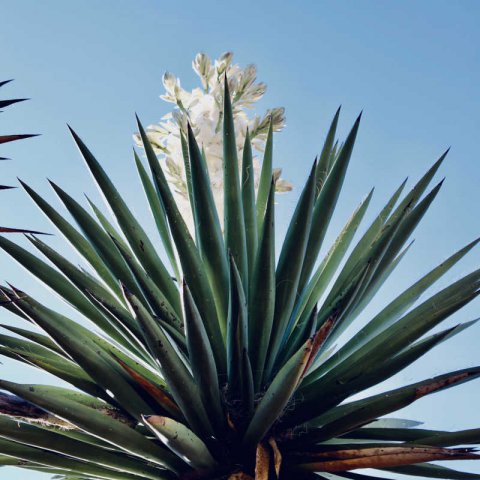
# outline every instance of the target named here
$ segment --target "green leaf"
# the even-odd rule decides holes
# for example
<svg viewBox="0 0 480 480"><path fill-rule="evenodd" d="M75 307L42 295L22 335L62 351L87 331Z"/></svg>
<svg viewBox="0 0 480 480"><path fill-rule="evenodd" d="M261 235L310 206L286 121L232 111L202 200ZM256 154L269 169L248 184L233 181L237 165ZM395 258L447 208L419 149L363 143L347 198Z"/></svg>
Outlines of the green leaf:
<svg viewBox="0 0 480 480"><path fill-rule="evenodd" d="M135 217L131 212L121 196L104 170L88 148L73 130L69 127L71 133L85 161L97 184L104 195L105 199L115 216L133 251L143 266L149 273L154 281L158 284L160 288L176 312L180 312L180 301L178 291L169 273L162 262L149 238Z"/></svg>
<svg viewBox="0 0 480 480"><path fill-rule="evenodd" d="M207 447L202 440L184 425L169 418L158 416L144 416L145 422L164 444L171 450L179 456L186 459L191 466L201 470L214 468L217 464L210 453Z"/></svg>
<svg viewBox="0 0 480 480"><path fill-rule="evenodd" d="M312 341L310 338L288 361L280 370L271 383L261 400L256 409L253 417L248 427L243 440L244 445L250 447L254 446L264 438L274 423L281 415L294 392L309 360L312 348Z"/></svg>
<svg viewBox="0 0 480 480"><path fill-rule="evenodd" d="M350 274L352 270L359 260L371 246L380 233L390 215L406 184L407 180L406 178L393 194L387 203L373 221L370 226L362 236L353 249L339 275L338 282L343 282Z"/></svg>
<svg viewBox="0 0 480 480"><path fill-rule="evenodd" d="M72 264L50 247L35 237L27 237L31 243L47 257L75 286L77 289L87 296L90 304L92 304L89 294L93 294L98 298L103 298L117 310L123 314L123 318L129 314L127 309L123 305L115 296L94 278ZM134 353L140 354L136 340L130 331L132 326L130 323L126 329L123 322L117 322L117 318L112 316L103 310L104 316L110 319L109 324L113 325L113 331L111 326L104 330L106 333L115 332L113 338L120 340L120 343L130 350L133 349ZM103 329L102 325L99 326Z"/></svg>
<svg viewBox="0 0 480 480"><path fill-rule="evenodd" d="M105 282L114 293L120 298L121 296L121 291L115 277L113 275L102 259L88 241L48 203L30 187L19 179L19 181L25 190L38 206L78 252L81 255L87 260L97 273Z"/></svg>
<svg viewBox="0 0 480 480"><path fill-rule="evenodd" d="M51 186L64 204L98 254L99 254L116 279L121 279L122 282L126 284L129 289L143 299L143 296L138 287L130 271L114 245L109 235L104 231L84 208L69 195L57 185L50 181Z"/></svg>
<svg viewBox="0 0 480 480"><path fill-rule="evenodd" d="M226 364L225 349L220 330L220 326L213 295L208 281L203 262L172 195L167 181L143 127L137 117L138 126L149 164L157 191L165 208L170 227L176 246L186 281L191 291L196 304L205 323L206 330L210 340L214 354L217 367L220 375L226 373ZM127 288L130 289L127 283Z"/></svg>
<svg viewBox="0 0 480 480"><path fill-rule="evenodd" d="M362 287L356 296L355 302L350 303L348 309L343 314L342 321L337 323L334 330L325 344L323 348L328 348L348 326L352 322L353 318L351 312L355 310L368 292L368 288L377 271L382 260L393 240L397 234L405 218L409 214L410 208L408 204L400 215L396 216L394 221L388 221L367 250L363 252L361 257L360 257L347 276L342 275L346 267L341 272L325 301L324 305L329 305L343 287L342 282L348 282L351 277L356 275L367 266L369 270L368 274L364 280Z"/></svg>
<svg viewBox="0 0 480 480"><path fill-rule="evenodd" d="M322 352L326 351L325 346L332 332L338 323L342 321L343 317L348 310L351 304L355 302L357 297L370 273L371 265L367 262L362 269L357 272L338 292L336 296L331 301L329 296L321 308L316 318L316 325L312 325L313 331L324 327L326 323L330 324L328 330L327 335L322 339L322 343L320 347L313 352L312 363L316 361ZM298 346L305 336L306 329L309 324L309 318L296 325L290 337L284 346L279 362L280 363L292 353Z"/></svg>
<svg viewBox="0 0 480 480"><path fill-rule="evenodd" d="M269 196L273 171L272 167L273 165L273 125L272 120L270 117L269 127L265 149L260 176L257 195L256 210L257 233L260 234L263 228L263 224Z"/></svg>
<svg viewBox="0 0 480 480"><path fill-rule="evenodd" d="M127 243L124 239L124 236L120 233L117 230L97 206L96 206L85 193L85 197L89 205L96 217L101 226L107 234L116 239L124 245L126 249L131 250Z"/></svg>
<svg viewBox="0 0 480 480"><path fill-rule="evenodd" d="M476 444L480 443L480 428L471 429L453 432L435 432L432 434L428 434L414 440L415 443L439 446L450 446L468 444Z"/></svg>
<svg viewBox="0 0 480 480"><path fill-rule="evenodd" d="M121 422L103 414L90 407L80 404L54 392L46 392L38 391L37 386L26 385L0 380L0 387L36 405L49 411L70 422L89 433L100 438L125 451L135 456L166 467L178 472L183 470L183 465L178 458L162 449L133 429Z"/></svg>
<svg viewBox="0 0 480 480"><path fill-rule="evenodd" d="M341 439L360 439L386 441L411 442L437 433L444 433L444 432L432 430L411 428L391 427L387 428L364 427L352 431L342 435Z"/></svg>
<svg viewBox="0 0 480 480"><path fill-rule="evenodd" d="M157 480L162 471L140 460L124 455L120 453L99 448L78 440L73 439L57 433L13 420L0 415L0 435L10 440L72 457L86 462L105 467L121 472L129 473L153 480Z"/></svg>
<svg viewBox="0 0 480 480"><path fill-rule="evenodd" d="M331 165L330 163L333 151L335 138L341 107L339 107L336 112L329 129L318 162L315 177L316 175L316 195L318 196L330 171Z"/></svg>
<svg viewBox="0 0 480 480"><path fill-rule="evenodd" d="M13 466L20 467L24 464L26 463L26 462L20 459L19 459L5 455L0 455L0 466Z"/></svg>
<svg viewBox="0 0 480 480"><path fill-rule="evenodd" d="M351 353L359 348L376 335L383 331L391 325L409 309L420 297L425 291L447 272L473 248L480 240L476 239L455 253L424 276L392 301L383 309L364 327L360 330L357 335L342 346L322 367L322 372L328 370Z"/></svg>
<svg viewBox="0 0 480 480"><path fill-rule="evenodd" d="M366 423L366 428L412 428L417 427L423 424L423 422L415 421L415 420L399 418L389 417L384 417L375 420L367 424Z"/></svg>
<svg viewBox="0 0 480 480"><path fill-rule="evenodd" d="M0 452L21 459L38 463L52 467L59 467L64 470L88 474L102 479L111 480L138 480L137 476L128 474L98 466L92 463L87 463L49 452L46 450L35 448L0 438Z"/></svg>
<svg viewBox="0 0 480 480"><path fill-rule="evenodd" d="M427 187L446 155L448 149L417 183L388 218L387 217L403 188L403 183L364 235L352 252L335 283L336 287L342 284L362 262L371 255L370 251L375 244L379 244L386 239L391 241L397 252L402 243L398 240L405 241L408 236L406 232L415 226L418 219L423 215L440 188L441 183L434 188L418 208L414 208L419 199ZM378 265L382 258L376 258L377 268L371 272L377 274L377 279L384 278L382 274L388 264ZM353 318L351 314L349 322L342 323L342 329L337 329L330 338L326 348L336 339ZM382 256L387 260L392 258L392 251L381 250ZM396 225L397 229L392 229L389 225ZM368 295L368 287L363 294ZM390 232L388 237L386 232Z"/></svg>
<svg viewBox="0 0 480 480"><path fill-rule="evenodd" d="M408 465L396 467L385 468L384 470L399 474L408 475L419 477L434 478L457 480L475 480L480 479L480 474L478 474L460 471L438 465L428 464L430 463L420 463L413 465Z"/></svg>
<svg viewBox="0 0 480 480"><path fill-rule="evenodd" d="M383 393L345 404L337 407L316 418L314 423L323 425L319 429L309 432L299 439L300 442L317 442L341 435L358 427L378 417L403 408L426 395L472 380L480 376L480 366L452 372Z"/></svg>
<svg viewBox="0 0 480 480"><path fill-rule="evenodd" d="M108 350L104 349L101 341L97 340L96 336L86 328L55 312L42 306L31 298L22 293L22 298L15 301L21 309L39 326L50 335L53 340L64 349L79 366L105 391L109 390L114 396L116 401L133 416L139 418L140 414L152 410L135 390L134 386L129 383L120 368L113 362ZM131 362L130 358L117 349L115 351L121 358Z"/></svg>
<svg viewBox="0 0 480 480"><path fill-rule="evenodd" d="M110 323L105 317L66 277L26 250L7 239L0 236L0 247L11 256L31 273L66 300L67 302L89 318L92 322L98 326L113 338L121 343L125 344L125 339Z"/></svg>
<svg viewBox="0 0 480 480"><path fill-rule="evenodd" d="M371 300L395 267L398 259L397 254L406 242L437 195L443 183L443 179L413 210L408 213L400 224L387 249L382 257L374 274L359 303L351 313L351 319L355 318ZM342 332L338 332L338 335Z"/></svg>
<svg viewBox="0 0 480 480"><path fill-rule="evenodd" d="M380 265L376 270L354 307L348 313L350 324L356 318L377 294L380 289L399 264L410 249L414 242L413 239L396 257L392 258L390 263L382 270ZM337 333L337 339L340 334L341 333Z"/></svg>
<svg viewBox="0 0 480 480"><path fill-rule="evenodd" d="M114 304L110 303L106 298L99 296L90 290L84 291L91 301L96 304L97 308L103 311L106 316L115 318L117 322L122 324L129 330L134 333L137 338L143 339L143 335L137 323L129 311L124 308L119 308Z"/></svg>
<svg viewBox="0 0 480 480"><path fill-rule="evenodd" d="M242 356L242 371L241 375L242 379L242 392L241 396L243 400L243 405L245 417L246 419L250 420L253 416L255 405L255 391L253 373L249 355L249 351L247 349L243 349Z"/></svg>
<svg viewBox="0 0 480 480"><path fill-rule="evenodd" d="M338 158L329 173L315 202L312 217L312 226L309 235L307 247L298 288L301 291L306 284L312 272L329 224L338 200L353 149L361 119L361 113L356 120L341 150Z"/></svg>
<svg viewBox="0 0 480 480"><path fill-rule="evenodd" d="M48 337L39 333L13 326L4 324L0 324L1 327L9 331L25 338L39 345L43 346L52 351L67 358L65 352L60 348Z"/></svg>
<svg viewBox="0 0 480 480"><path fill-rule="evenodd" d="M272 330L275 301L275 241L274 218L274 206L275 190L273 180L270 186L270 192L254 267L249 298L248 324L249 344L249 352L254 380L255 390L260 391L262 384L262 378Z"/></svg>
<svg viewBox="0 0 480 480"><path fill-rule="evenodd" d="M396 355L391 358L386 358L382 363L380 361L372 366L366 366L358 375L358 369L356 369L358 377L346 381L340 376L336 387L331 388L329 401L332 403L339 403L346 398L356 393L378 384L391 377L420 358L442 342L463 330L476 322L469 322L469 325L459 325L442 331L417 342L401 351Z"/></svg>
<svg viewBox="0 0 480 480"><path fill-rule="evenodd" d="M163 320L180 332L182 332L183 326L183 322L178 316L169 302L155 282L136 260L129 251L125 248L123 244L119 242L112 236L112 240L127 265L137 281L141 289L155 313Z"/></svg>
<svg viewBox="0 0 480 480"><path fill-rule="evenodd" d="M315 195L315 178L316 162L314 164L289 225L276 270L276 285L275 306L272 333L264 377L264 381L268 381L271 375L287 324L293 309L297 294L297 289L303 264L311 226L313 206Z"/></svg>
<svg viewBox="0 0 480 480"><path fill-rule="evenodd" d="M185 174L187 188L187 192L189 200L191 205L193 204L193 185L192 178L190 161L189 152L189 147L183 131L180 130L180 134L182 153L183 158L184 162ZM205 161L206 164L206 158Z"/></svg>
<svg viewBox="0 0 480 480"><path fill-rule="evenodd" d="M18 317L28 322L31 322L31 319L23 313L13 301L12 299L15 295L13 290L7 288L0 285L0 296L2 300L0 303L1 307L4 308Z"/></svg>
<svg viewBox="0 0 480 480"><path fill-rule="evenodd" d="M228 264L219 220L213 196L208 170L190 126L188 124L188 144L192 183L192 207L197 227L197 244L201 254L212 290L223 337L226 338L226 328L228 304Z"/></svg>
<svg viewBox="0 0 480 480"><path fill-rule="evenodd" d="M56 376L89 394L101 398L108 399L108 397L102 389L75 363L70 360L34 343L5 335L0 335L0 353L14 359L22 361L29 365L35 366L43 370Z"/></svg>
<svg viewBox="0 0 480 480"><path fill-rule="evenodd" d="M145 168L134 149L134 157L136 165L150 208L152 214L164 247L168 257L176 276L177 280L181 278L181 276L176 257L164 208L159 197L158 196Z"/></svg>
<svg viewBox="0 0 480 480"><path fill-rule="evenodd" d="M298 348L306 333L307 326L320 335L320 330L328 327L327 331L321 333L321 345L314 349L312 356L312 363L316 361L320 353L325 350L325 345L328 341L331 334L337 324L342 321L343 317L348 310L351 304L355 302L359 292L361 290L366 278L369 275L370 265L366 264L363 269L359 271L339 293L335 299L329 303L324 304L318 315L314 313L316 309L312 310L312 314L316 320L315 324L310 326L310 321L298 324L282 352L282 357L280 357L280 362L289 356L294 349Z"/></svg>
<svg viewBox="0 0 480 480"><path fill-rule="evenodd" d="M305 404L304 412L308 411L313 416L317 415L340 402L331 392L340 385L345 385L373 367L380 365L409 345L478 295L477 289L480 285L479 275L480 271L475 271L451 285L427 300L402 318L389 328L375 337L327 373L317 381L301 389ZM302 413L297 411L297 415Z"/></svg>
<svg viewBox="0 0 480 480"><path fill-rule="evenodd" d="M174 400L181 410L194 432L202 436L208 436L212 434L212 430L207 418L203 405L198 403L199 392L193 378L180 357L163 331L153 318L133 294L125 290L125 296L132 310L135 317L144 331L146 340L152 352L160 364L162 373Z"/></svg>
<svg viewBox="0 0 480 480"><path fill-rule="evenodd" d="M245 390L245 383L248 378L244 378L243 359L244 352L248 352L248 318L246 297L243 289L242 280L234 259L233 255L230 255L230 298L227 329L228 391L229 395L234 399L241 398L244 403L245 399L241 395Z"/></svg>
<svg viewBox="0 0 480 480"><path fill-rule="evenodd" d="M315 334L318 322L318 311L315 305L310 315L305 321L299 322L296 326L289 339L282 350L282 354L279 358L278 363L283 364L293 353L297 351L304 342L309 338ZM317 352L313 353L315 357Z"/></svg>
<svg viewBox="0 0 480 480"><path fill-rule="evenodd" d="M395 221L398 216L400 216L407 205L415 206L418 201L423 194L436 173L446 157L449 151L448 148L432 166L421 178L417 183L405 197L400 203L391 215L389 221Z"/></svg>
<svg viewBox="0 0 480 480"><path fill-rule="evenodd" d="M249 284L252 280L256 253L259 240L256 216L255 193L255 182L253 164L252 148L249 131L247 127L243 151L242 164L242 199L244 214L248 262Z"/></svg>
<svg viewBox="0 0 480 480"><path fill-rule="evenodd" d="M221 398L221 393L218 378L218 374L209 340L204 325L203 321L192 297L187 285L183 284L183 301L185 316L185 322L189 361L192 371L194 379L198 387L201 398L207 414L211 420L216 432L223 431L225 426L225 416L223 409Z"/></svg>
<svg viewBox="0 0 480 480"><path fill-rule="evenodd" d="M88 433L78 429L60 429L56 426L40 424L41 425L35 425L39 428L46 431L52 431L61 435L68 438L72 438L76 440L79 440L84 443L98 447L110 449L113 449L113 446L107 442L93 436Z"/></svg>
<svg viewBox="0 0 480 480"><path fill-rule="evenodd" d="M335 273L351 243L356 232L366 212L373 194L373 188L368 195L361 203L353 213L342 230L307 286L302 293L296 304L295 309L289 323L289 330L299 322L304 322L308 317L308 312L311 312L324 293Z"/></svg>
<svg viewBox="0 0 480 480"><path fill-rule="evenodd" d="M240 274L244 287L246 287L248 280L248 268L246 238L242 196L240 188L239 170L233 114L227 78L225 74L224 87L224 111L223 140L224 192L224 219L225 241L226 249L232 254Z"/></svg>
<svg viewBox="0 0 480 480"><path fill-rule="evenodd" d="M88 394L68 388L56 386L36 384L38 385L33 384L28 387L32 387L35 392L50 396L52 394L99 411L102 411L105 415L117 416L129 424L132 424L132 419L116 407L109 404L102 400Z"/></svg>
<svg viewBox="0 0 480 480"><path fill-rule="evenodd" d="M374 476L367 475L365 474L361 474L355 473L351 471L342 471L335 474L330 473L322 472L322 476L328 480L335 480L338 478L343 478L353 480L388 480L387 478L378 476L376 471Z"/></svg>

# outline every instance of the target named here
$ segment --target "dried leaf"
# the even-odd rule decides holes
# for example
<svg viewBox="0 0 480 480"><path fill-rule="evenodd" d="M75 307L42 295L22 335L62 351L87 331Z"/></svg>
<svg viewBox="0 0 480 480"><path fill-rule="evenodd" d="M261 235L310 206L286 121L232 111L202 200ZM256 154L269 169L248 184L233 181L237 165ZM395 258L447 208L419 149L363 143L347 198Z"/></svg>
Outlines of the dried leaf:
<svg viewBox="0 0 480 480"><path fill-rule="evenodd" d="M255 476L255 480L268 480L269 478L270 453L266 446L262 443L257 443L256 455Z"/></svg>
<svg viewBox="0 0 480 480"><path fill-rule="evenodd" d="M282 462L282 455L279 449L276 441L274 437L271 437L268 441L269 444L273 451L274 457L274 466L277 479L280 475L280 471Z"/></svg>
<svg viewBox="0 0 480 480"><path fill-rule="evenodd" d="M38 136L34 134L15 134L11 135L4 135L0 136L0 144L28 138L36 136Z"/></svg>
<svg viewBox="0 0 480 480"><path fill-rule="evenodd" d="M456 449L438 448L432 447L384 447L380 448L372 448L317 452L309 454L317 460L325 457L325 460L302 464L301 468L308 471L325 472L339 472L363 468L384 468L421 463L426 462L444 460L454 460L479 459L480 455L473 453L475 451L470 448Z"/></svg>

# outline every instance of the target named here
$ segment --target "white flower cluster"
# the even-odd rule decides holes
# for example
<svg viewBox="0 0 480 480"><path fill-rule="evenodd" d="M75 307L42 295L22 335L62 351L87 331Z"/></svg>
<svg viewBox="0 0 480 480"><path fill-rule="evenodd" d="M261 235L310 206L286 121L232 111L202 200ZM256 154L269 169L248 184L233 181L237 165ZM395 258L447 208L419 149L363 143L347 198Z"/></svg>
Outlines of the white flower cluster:
<svg viewBox="0 0 480 480"><path fill-rule="evenodd" d="M164 73L163 82L166 92L160 97L165 101L176 104L174 110L162 118L160 124L150 125L147 130L148 137L160 159L164 163L167 176L172 186L176 201L190 228L193 232L193 220L188 197L181 141L181 133L186 136L187 132L187 123L190 123L196 138L205 155L216 205L220 220L223 225L223 140L222 135L223 113L224 76L226 72L232 99L237 146L240 163L246 134L248 128L253 148L257 153L264 151L270 120L274 131L280 131L285 125L284 108L276 108L269 110L262 116L248 116L246 110L252 108L254 103L262 97L266 90L266 84L256 82L256 67L252 64L241 70L238 64L232 64L233 53L227 52L213 63L207 55L199 52L192 63L193 69L200 78L202 87L187 91L181 87L180 80L170 73ZM280 169L275 170L277 192L283 192L292 190L291 184L280 178ZM255 155L253 160L256 189L259 183L260 163ZM136 143L141 147L141 141L138 135L134 135Z"/></svg>

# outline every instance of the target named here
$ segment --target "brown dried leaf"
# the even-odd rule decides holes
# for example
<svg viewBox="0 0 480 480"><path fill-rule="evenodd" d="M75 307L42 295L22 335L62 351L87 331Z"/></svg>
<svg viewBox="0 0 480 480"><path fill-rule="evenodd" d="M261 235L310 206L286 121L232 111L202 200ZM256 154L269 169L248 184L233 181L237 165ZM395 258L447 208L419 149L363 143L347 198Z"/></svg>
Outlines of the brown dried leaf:
<svg viewBox="0 0 480 480"><path fill-rule="evenodd" d="M243 472L237 472L233 474L231 474L228 478L228 480L255 480L251 476Z"/></svg>
<svg viewBox="0 0 480 480"><path fill-rule="evenodd" d="M181 411L174 401L160 388L141 375L130 367L124 362L122 360L115 356L116 360L133 379L161 405L165 408L165 410L177 419L182 419L183 415Z"/></svg>
<svg viewBox="0 0 480 480"><path fill-rule="evenodd" d="M271 437L268 441L268 442L273 451L274 457L274 467L277 479L279 477L282 461L282 456L277 444L275 438Z"/></svg>
<svg viewBox="0 0 480 480"><path fill-rule="evenodd" d="M448 386L464 380L468 378L471 374L468 372L463 372L465 373L460 373L438 381L430 383L421 387L417 388L416 393L416 398L420 398L433 392L437 390L445 388Z"/></svg>
<svg viewBox="0 0 480 480"><path fill-rule="evenodd" d="M36 136L38 136L34 134L16 134L12 135L4 135L0 136L0 144L28 138Z"/></svg>
<svg viewBox="0 0 480 480"><path fill-rule="evenodd" d="M306 364L299 382L300 383L303 378L307 373L309 369L314 361L320 349L328 337L332 329L335 324L339 314L336 314L331 316L327 319L313 336L312 348L310 356Z"/></svg>
<svg viewBox="0 0 480 480"><path fill-rule="evenodd" d="M325 457L323 461L310 462L301 464L300 468L310 471L323 472L338 472L364 468L386 468L440 460L454 460L479 459L480 455L473 453L472 449L453 449L430 447L384 447L382 448L370 448L320 452L301 454L303 456L311 456L318 460Z"/></svg>
<svg viewBox="0 0 480 480"><path fill-rule="evenodd" d="M270 457L270 453L266 446L262 443L257 443L256 455L255 476L255 480L268 480L269 476Z"/></svg>
<svg viewBox="0 0 480 480"><path fill-rule="evenodd" d="M36 235L51 235L51 234L43 232L36 231L30 230L13 228L5 227L0 227L0 233L20 233Z"/></svg>

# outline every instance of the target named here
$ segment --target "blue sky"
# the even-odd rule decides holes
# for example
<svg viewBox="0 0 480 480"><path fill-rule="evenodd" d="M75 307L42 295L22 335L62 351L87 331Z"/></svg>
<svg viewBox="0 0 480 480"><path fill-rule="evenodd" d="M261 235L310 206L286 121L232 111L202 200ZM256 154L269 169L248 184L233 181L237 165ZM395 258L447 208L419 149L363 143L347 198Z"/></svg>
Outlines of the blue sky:
<svg viewBox="0 0 480 480"><path fill-rule="evenodd" d="M284 105L287 115L287 128L275 138L275 163L298 188L303 183L313 158L321 147L327 127L338 105L342 104L341 135L345 135L357 114L364 109L359 137L330 236L330 241L363 196L375 185L376 190L370 211L372 216L406 175L416 180L449 145L453 148L438 177L448 177L435 204L415 234L416 243L390 282L380 293L372 311L480 233L478 211L480 168L477 140L480 124L479 1L395 1L250 1L230 3L217 1L104 0L60 1L1 1L1 79L16 78L15 82L1 90L2 96L28 96L33 100L10 108L1 116L1 130L41 133L41 137L2 147L2 156L12 156L13 162L2 162L2 183L15 184L17 175L54 201L45 178L50 177L79 199L84 192L96 198L97 192L66 130L67 121L96 153L139 215L145 215L138 193L131 151L135 111L146 125L157 121L171 108L157 97L162 93L161 76L166 69L178 75L185 87L197 86L190 62L199 50L214 57L229 49L235 53L235 62L258 64L258 77L270 87L258 109ZM478 412L473 405L480 402L480 385L472 383L423 400L405 412L406 417L425 418L428 426L454 429L479 426ZM396 377L388 386L478 363L479 325L428 355L422 364ZM2 193L1 224L46 230L46 222L21 190ZM2 276L42 298L50 296L3 254L0 258ZM5 362L0 368L2 377L39 382L39 373ZM444 285L480 265L480 249L475 250L439 284ZM279 198L280 223L285 223L299 194L297 190ZM478 316L480 302L475 302L449 322L469 320ZM6 469L1 473L11 479L42 479L43 475ZM62 239L51 238L51 244L66 252Z"/></svg>

